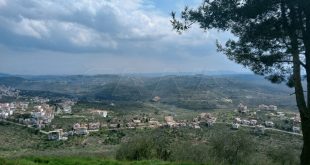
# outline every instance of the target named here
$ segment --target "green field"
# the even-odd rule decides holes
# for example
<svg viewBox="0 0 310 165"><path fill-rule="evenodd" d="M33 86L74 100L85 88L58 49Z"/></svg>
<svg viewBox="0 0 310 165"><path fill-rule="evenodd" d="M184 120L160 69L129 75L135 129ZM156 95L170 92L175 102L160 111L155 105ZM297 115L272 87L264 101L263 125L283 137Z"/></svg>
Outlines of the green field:
<svg viewBox="0 0 310 165"><path fill-rule="evenodd" d="M153 160L145 161L123 161L109 160L100 158L90 157L92 158L71 157L56 158L54 157L43 157L37 158L39 157L31 157L27 158L20 158L16 160L4 159L0 159L0 164L3 165L189 165L192 163L177 163L160 161L156 160L152 161Z"/></svg>

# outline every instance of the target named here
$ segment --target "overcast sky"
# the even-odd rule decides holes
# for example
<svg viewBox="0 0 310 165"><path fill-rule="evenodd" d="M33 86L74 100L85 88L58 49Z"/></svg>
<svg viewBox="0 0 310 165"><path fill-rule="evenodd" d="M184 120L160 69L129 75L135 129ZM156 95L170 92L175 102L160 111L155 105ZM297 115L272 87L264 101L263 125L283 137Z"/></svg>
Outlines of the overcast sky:
<svg viewBox="0 0 310 165"><path fill-rule="evenodd" d="M220 33L214 30L204 32L198 28L194 28L184 34L180 35L173 31L170 22L170 11L181 11L185 5L194 7L200 4L202 0L0 0L0 72L4 73L21 74L87 74L121 73L127 73L138 72L142 73L157 72L195 72L202 73L210 71L229 71L243 73L248 71L230 61L223 55L216 51L215 40L218 39L223 42L232 36L227 33Z"/></svg>

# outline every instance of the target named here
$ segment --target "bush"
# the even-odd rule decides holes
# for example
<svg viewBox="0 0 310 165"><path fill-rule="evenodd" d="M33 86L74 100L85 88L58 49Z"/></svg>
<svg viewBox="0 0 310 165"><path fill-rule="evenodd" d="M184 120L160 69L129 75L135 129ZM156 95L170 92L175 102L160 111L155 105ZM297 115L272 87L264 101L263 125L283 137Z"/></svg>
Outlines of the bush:
<svg viewBox="0 0 310 165"><path fill-rule="evenodd" d="M229 163L230 164L241 164L247 161L252 153L254 152L254 141L247 135L242 131L240 129L240 131L232 133L227 133L225 132L219 133L213 136L211 140L212 153L221 163L221 161L225 161Z"/></svg>
<svg viewBox="0 0 310 165"><path fill-rule="evenodd" d="M181 143L176 143L173 145L171 145L176 147L172 148L172 152L170 160L172 161L183 162L187 162L203 164L210 162L209 154L209 147L205 144L193 144L189 142L185 142Z"/></svg>
<svg viewBox="0 0 310 165"><path fill-rule="evenodd" d="M116 155L116 159L121 160L143 160L152 159L156 157L156 152L154 147L154 143L150 137L148 136L136 136L128 141L128 143L122 144L118 150L117 151Z"/></svg>
<svg viewBox="0 0 310 165"><path fill-rule="evenodd" d="M299 158L296 156L299 155L295 153L293 147L291 146L282 146L284 147L276 148L272 149L268 151L267 155L272 159L274 163L278 163L280 165L298 165L299 163Z"/></svg>
<svg viewBox="0 0 310 165"><path fill-rule="evenodd" d="M0 163L1 165L5 165L6 163L6 161L4 159L0 158Z"/></svg>

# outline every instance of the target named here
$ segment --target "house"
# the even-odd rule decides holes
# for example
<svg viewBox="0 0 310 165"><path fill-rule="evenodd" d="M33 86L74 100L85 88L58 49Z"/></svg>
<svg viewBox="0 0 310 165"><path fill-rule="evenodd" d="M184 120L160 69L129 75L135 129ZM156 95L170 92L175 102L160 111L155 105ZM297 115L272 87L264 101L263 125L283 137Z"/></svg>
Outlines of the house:
<svg viewBox="0 0 310 165"><path fill-rule="evenodd" d="M297 124L301 123L300 113L299 115L299 113L295 113L294 117L291 118L291 121L292 119L294 123Z"/></svg>
<svg viewBox="0 0 310 165"><path fill-rule="evenodd" d="M232 129L236 129L235 130L239 129L240 125L241 124L235 123L232 124Z"/></svg>
<svg viewBox="0 0 310 165"><path fill-rule="evenodd" d="M212 120L208 120L207 122L207 126L210 127L212 127L213 126L215 122Z"/></svg>
<svg viewBox="0 0 310 165"><path fill-rule="evenodd" d="M89 133L87 127L81 127L77 129L76 128L75 133L77 135L88 135Z"/></svg>
<svg viewBox="0 0 310 165"><path fill-rule="evenodd" d="M98 115L102 117L106 118L108 114L108 111L104 110L91 110L91 113L94 114Z"/></svg>
<svg viewBox="0 0 310 165"><path fill-rule="evenodd" d="M269 108L270 107L264 104L262 104L258 106L259 110L268 110Z"/></svg>
<svg viewBox="0 0 310 165"><path fill-rule="evenodd" d="M9 117L9 113L3 111L1 112L0 113L0 118L4 118L5 119Z"/></svg>
<svg viewBox="0 0 310 165"><path fill-rule="evenodd" d="M299 127L293 126L292 131L295 133L300 133L301 132L301 128Z"/></svg>
<svg viewBox="0 0 310 165"><path fill-rule="evenodd" d="M63 108L63 112L66 113L72 113L72 110L71 106L67 105L64 105Z"/></svg>
<svg viewBox="0 0 310 165"><path fill-rule="evenodd" d="M62 129L58 129L53 131L48 132L48 139L51 140L59 141L62 140L67 140L67 138L62 136L64 135L62 134L64 134Z"/></svg>
<svg viewBox="0 0 310 165"><path fill-rule="evenodd" d="M173 116L165 116L164 118L166 122L174 122Z"/></svg>
<svg viewBox="0 0 310 165"><path fill-rule="evenodd" d="M193 121L196 122L204 122L209 126L214 126L212 125L216 122L217 118L213 117L210 113L201 113L196 119L195 117Z"/></svg>
<svg viewBox="0 0 310 165"><path fill-rule="evenodd" d="M108 124L106 123L101 123L101 128L108 128Z"/></svg>
<svg viewBox="0 0 310 165"><path fill-rule="evenodd" d="M134 122L132 123L138 124L142 123L140 122L142 121L137 119L132 121Z"/></svg>
<svg viewBox="0 0 310 165"><path fill-rule="evenodd" d="M82 126L78 123L77 123L73 125L73 129L76 130L80 128Z"/></svg>
<svg viewBox="0 0 310 165"><path fill-rule="evenodd" d="M157 128L161 126L161 125L156 119L152 118L147 122L149 123L149 127L152 128Z"/></svg>
<svg viewBox="0 0 310 165"><path fill-rule="evenodd" d="M165 118L166 124L170 127L175 127L177 124L174 120L172 116L165 116Z"/></svg>
<svg viewBox="0 0 310 165"><path fill-rule="evenodd" d="M113 129L121 127L120 126L120 124L112 123L110 125L109 123L109 128Z"/></svg>
<svg viewBox="0 0 310 165"><path fill-rule="evenodd" d="M283 112L276 112L277 116L280 117L285 117L285 113Z"/></svg>
<svg viewBox="0 0 310 165"><path fill-rule="evenodd" d="M201 121L211 119L213 118L211 114L209 113L201 113L198 117L199 121Z"/></svg>
<svg viewBox="0 0 310 165"><path fill-rule="evenodd" d="M194 117L192 121L195 122L199 122L201 120L197 117L195 117L195 119Z"/></svg>
<svg viewBox="0 0 310 165"><path fill-rule="evenodd" d="M200 129L201 127L199 125L195 124L194 127L196 129Z"/></svg>
<svg viewBox="0 0 310 165"><path fill-rule="evenodd" d="M132 129L136 128L136 124L132 122L128 122L127 124L126 122L126 127Z"/></svg>
<svg viewBox="0 0 310 165"><path fill-rule="evenodd" d="M254 131L256 134L265 134L265 127L262 125L256 125Z"/></svg>
<svg viewBox="0 0 310 165"><path fill-rule="evenodd" d="M98 114L103 117L106 118L108 114L108 111L98 111Z"/></svg>
<svg viewBox="0 0 310 165"><path fill-rule="evenodd" d="M260 106L259 104L259 108L258 106L259 110L273 111L277 111L277 106L273 105L269 105L261 104Z"/></svg>
<svg viewBox="0 0 310 165"><path fill-rule="evenodd" d="M99 130L100 128L100 122L95 122L97 123L89 123L88 125L88 129L91 130Z"/></svg>
<svg viewBox="0 0 310 165"><path fill-rule="evenodd" d="M74 131L68 131L67 134L68 132L68 136L73 136L74 135Z"/></svg>
<svg viewBox="0 0 310 165"><path fill-rule="evenodd" d="M246 119L242 120L241 119L241 124L246 125L250 125L250 121L248 120L244 120Z"/></svg>
<svg viewBox="0 0 310 165"><path fill-rule="evenodd" d="M247 106L246 106L241 103L240 103L238 107L238 112L241 113L247 113L248 111L248 110Z"/></svg>
<svg viewBox="0 0 310 165"><path fill-rule="evenodd" d="M265 121L265 126L268 127L274 127L274 123L271 121Z"/></svg>
<svg viewBox="0 0 310 165"><path fill-rule="evenodd" d="M273 105L269 105L269 110L276 111L277 111L277 106Z"/></svg>
<svg viewBox="0 0 310 165"><path fill-rule="evenodd" d="M155 96L152 100L154 102L158 102L162 99L158 96Z"/></svg>
<svg viewBox="0 0 310 165"><path fill-rule="evenodd" d="M241 118L238 117L234 119L234 123L236 123L240 124L241 122Z"/></svg>
<svg viewBox="0 0 310 165"><path fill-rule="evenodd" d="M233 100L231 99L226 98L222 98L222 102L229 103L233 103Z"/></svg>
<svg viewBox="0 0 310 165"><path fill-rule="evenodd" d="M255 119L251 120L250 121L250 125L255 126L257 124L257 120L253 120Z"/></svg>

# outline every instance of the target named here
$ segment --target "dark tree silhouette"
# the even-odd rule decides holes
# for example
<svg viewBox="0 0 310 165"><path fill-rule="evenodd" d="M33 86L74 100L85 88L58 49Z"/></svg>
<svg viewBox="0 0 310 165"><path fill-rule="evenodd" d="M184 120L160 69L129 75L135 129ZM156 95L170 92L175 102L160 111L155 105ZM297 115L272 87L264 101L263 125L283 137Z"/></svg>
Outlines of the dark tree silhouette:
<svg viewBox="0 0 310 165"><path fill-rule="evenodd" d="M310 165L310 75L310 37L310 0L204 0L202 4L198 8L190 9L187 7L182 11L180 19L177 19L175 12L172 12L172 18L171 22L174 29L180 33L190 28L194 24L198 24L203 30L212 29L217 29L221 31L229 31L238 38L235 40L228 40L224 46L217 42L218 50L224 53L229 59L250 69L256 74L263 75L274 83L286 82L290 87L294 87L297 105L301 116L301 121L304 144L301 156L301 165ZM304 78L306 82L306 86L302 86Z"/></svg>

